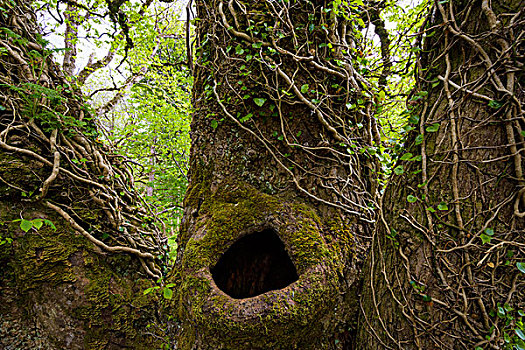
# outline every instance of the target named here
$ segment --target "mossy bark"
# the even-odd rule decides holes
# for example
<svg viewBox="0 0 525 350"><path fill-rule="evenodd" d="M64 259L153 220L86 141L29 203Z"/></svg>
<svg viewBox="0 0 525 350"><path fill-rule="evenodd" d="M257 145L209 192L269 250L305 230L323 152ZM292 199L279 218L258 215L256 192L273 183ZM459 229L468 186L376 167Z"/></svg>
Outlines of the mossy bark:
<svg viewBox="0 0 525 350"><path fill-rule="evenodd" d="M133 220L117 220L110 207L119 211L119 215L126 210L132 211L137 221L140 216L125 185L130 178L123 175L122 168L114 158L107 161L107 149L92 137L95 127L85 107L82 95L63 75L52 60L50 51L46 49L35 23L36 19L29 0L3 1L0 16L0 34L4 51L0 58L0 91L0 349L116 349L125 348L148 349L160 347L163 341L156 330L159 320L156 298L142 293L154 283L143 271L153 271L155 267L150 259L150 270L145 269L136 256L110 250L124 240L118 238L121 232L137 237L132 230L127 230ZM69 219L61 213L70 212ZM111 198L112 204L101 199Z"/></svg>
<svg viewBox="0 0 525 350"><path fill-rule="evenodd" d="M305 151L290 145L282 138L282 119L300 136L302 145L327 145L337 148L339 143L315 117L309 108L299 103L290 105L272 100L255 80L275 74L250 56L258 53L258 45L241 40L219 24L225 22L221 12L241 31L246 29L250 20L240 15L236 18L226 8L228 3L219 1L198 1L197 52L194 92L195 113L193 117L189 185L184 205L185 209L181 232L178 238L179 254L173 278L181 284L177 296L178 314L183 326L179 345L181 349L335 349L348 347L356 320L358 279L366 243L361 237L368 235L368 227L357 217L329 204L339 199L328 190L331 178L320 178L312 172L299 170L310 165L332 171L332 175L354 182L366 172L360 164L351 170L344 162L334 162L327 150L311 163ZM244 235L270 229L278 235L297 270L299 279L287 287L247 298L234 299L216 286L211 271L224 252ZM266 20L270 25L276 19L265 17L264 2L245 4L261 26ZM293 23L306 22L310 11L306 2L299 2L292 13ZM296 81L307 82L310 77L302 72L295 75ZM292 75L295 62L282 67ZM352 192L350 196L358 202L364 199ZM360 178L371 187L372 178ZM235 122L246 114L249 121ZM287 169L289 159L297 166ZM239 90L228 88L235 83Z"/></svg>
<svg viewBox="0 0 525 350"><path fill-rule="evenodd" d="M155 312L155 299L141 293L153 283L141 273L139 263L129 255L111 255L103 253L83 236L77 233L55 212L37 202L31 202L24 197L22 192L0 183L0 237L8 242L0 246L0 314L2 320L0 324L0 347L7 349L13 348L68 349L116 349L125 348L148 349L160 347L161 342L156 338L145 334L147 325L158 321ZM45 168L24 157L1 151L0 156L0 177L11 184L17 183L29 192L35 190L37 174L44 176ZM32 228L26 233L20 227L20 218L28 220L41 219L49 220L54 226L44 224L38 229ZM57 194L67 191L67 185L57 189Z"/></svg>

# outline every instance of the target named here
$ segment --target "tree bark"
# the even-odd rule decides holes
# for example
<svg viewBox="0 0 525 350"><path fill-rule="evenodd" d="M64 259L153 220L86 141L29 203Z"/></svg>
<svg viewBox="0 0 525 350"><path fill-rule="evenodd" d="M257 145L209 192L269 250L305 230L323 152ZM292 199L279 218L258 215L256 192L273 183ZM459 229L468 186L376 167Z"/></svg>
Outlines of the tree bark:
<svg viewBox="0 0 525 350"><path fill-rule="evenodd" d="M404 167L404 174L391 178L382 201L382 209L365 271L361 305L362 313L356 340L360 349L467 349L510 348L524 345L518 334L523 328L519 311L525 307L525 274L517 268L525 257L524 245L525 241L523 155L524 143L523 48L523 2L483 1L436 2L426 25L421 57L418 63L418 87L409 103L409 112L418 122L416 128L406 140L406 153L413 154L398 163Z"/></svg>
<svg viewBox="0 0 525 350"><path fill-rule="evenodd" d="M197 56L194 90L195 113L193 117L189 183L181 232L178 238L179 254L174 277L181 284L178 295L179 317L183 324L179 346L183 349L290 349L339 349L348 346L357 310L358 279L372 220L372 195L376 165L371 150L377 135L371 114L372 102L364 96L366 90L346 53L352 25L339 16L322 12L328 6L324 1L277 3L264 2L236 3L221 1L198 1ZM250 245L264 245L276 237L284 247L284 260L289 259L296 270L297 280L284 278L295 274L286 270L287 263ZM359 100L362 104L354 110L347 107ZM277 242L269 251L279 250Z"/></svg>
<svg viewBox="0 0 525 350"><path fill-rule="evenodd" d="M416 129L406 137L406 155L400 154L404 173L390 179L375 219L378 164L375 155L381 143L374 116L374 89L354 66L351 56L360 24L324 1L250 2L198 1L198 33L190 174L176 264L167 279L176 289L171 303L159 305L158 294L143 295L166 262L161 246L164 238L151 222L146 203L138 201L125 166L93 137L94 126L78 92L69 85L38 39L29 3L20 0L2 6L0 43L5 49L1 59L0 172L0 315L0 346L30 348L154 348L170 346L179 349L446 349L519 347L524 307L524 237L523 116L523 9L520 2L437 2L427 22L417 90L407 105ZM369 253L368 244L374 220L378 221Z"/></svg>
<svg viewBox="0 0 525 350"><path fill-rule="evenodd" d="M156 312L158 297L144 296L143 291L153 285L152 277L160 277L159 265L164 258L160 249L162 234L146 221L148 216L132 187L129 169L96 139L96 129L80 92L71 85L51 58L51 53L41 39L29 0L2 2L0 14L0 45L3 49L0 62L0 209L0 348L5 349L114 349L127 348L148 349L160 347L166 324ZM162 332L157 327L162 321Z"/></svg>

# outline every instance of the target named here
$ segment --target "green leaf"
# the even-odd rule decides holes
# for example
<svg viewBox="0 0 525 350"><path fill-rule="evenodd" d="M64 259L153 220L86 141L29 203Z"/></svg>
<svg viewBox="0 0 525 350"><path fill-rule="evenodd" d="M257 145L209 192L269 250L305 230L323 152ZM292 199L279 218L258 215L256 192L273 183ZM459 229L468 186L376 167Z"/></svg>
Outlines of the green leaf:
<svg viewBox="0 0 525 350"><path fill-rule="evenodd" d="M260 107L262 107L266 101L266 99L264 98L254 98L253 100L256 105Z"/></svg>
<svg viewBox="0 0 525 350"><path fill-rule="evenodd" d="M425 131L426 130L428 132L435 132L439 130L440 125L439 123L435 123L430 126L426 127Z"/></svg>
<svg viewBox="0 0 525 350"><path fill-rule="evenodd" d="M488 103L488 106L494 109L499 109L503 104L497 101L493 100Z"/></svg>
<svg viewBox="0 0 525 350"><path fill-rule="evenodd" d="M169 300L171 299L173 295L173 291L169 288L168 289L167 287L163 289L163 296L164 298Z"/></svg>
<svg viewBox="0 0 525 350"><path fill-rule="evenodd" d="M427 207L429 208L425 209L433 213L437 211L433 208L431 207Z"/></svg>
<svg viewBox="0 0 525 350"><path fill-rule="evenodd" d="M244 122L247 121L253 117L253 114L252 113L248 113L247 115L239 119L240 122Z"/></svg>
<svg viewBox="0 0 525 350"><path fill-rule="evenodd" d="M214 119L214 120L211 121L211 126L214 130L215 129L218 127L218 121Z"/></svg>
<svg viewBox="0 0 525 350"><path fill-rule="evenodd" d="M408 159L412 158L413 154L411 153L406 153L399 159L404 161L406 160L410 160Z"/></svg>
<svg viewBox="0 0 525 350"><path fill-rule="evenodd" d="M480 237L482 241L483 244L490 243L490 242L492 238L492 237L489 236L485 234L481 234Z"/></svg>
<svg viewBox="0 0 525 350"><path fill-rule="evenodd" d="M418 115L411 115L408 120L409 123L413 124L417 124L419 122L420 118Z"/></svg>
<svg viewBox="0 0 525 350"><path fill-rule="evenodd" d="M491 228L487 228L484 230L485 234L487 234L489 236L493 236L494 234L494 230Z"/></svg>
<svg viewBox="0 0 525 350"><path fill-rule="evenodd" d="M517 262L516 265L519 271L522 271L520 272L525 273L525 264L521 262Z"/></svg>
<svg viewBox="0 0 525 350"><path fill-rule="evenodd" d="M152 292L154 289L153 287L149 288L148 288L144 290L143 295L146 295Z"/></svg>
<svg viewBox="0 0 525 350"><path fill-rule="evenodd" d="M244 52L244 50L240 44L239 43L236 47L236 52L238 55L242 55Z"/></svg>
<svg viewBox="0 0 525 350"><path fill-rule="evenodd" d="M49 226L55 231L56 231L56 227L53 222L47 219L44 219L44 223Z"/></svg>
<svg viewBox="0 0 525 350"><path fill-rule="evenodd" d="M448 206L446 202L442 202L438 204L437 209L441 211L444 211L449 210Z"/></svg>
<svg viewBox="0 0 525 350"><path fill-rule="evenodd" d="M43 224L43 220L41 219L34 219L33 221L32 219L32 224L37 230L41 228Z"/></svg>
<svg viewBox="0 0 525 350"><path fill-rule="evenodd" d="M415 145L418 145L422 143L423 141L423 134L422 136L421 134L417 136L415 140Z"/></svg>
<svg viewBox="0 0 525 350"><path fill-rule="evenodd" d="M504 317L506 313L505 312L504 308L500 306L498 306L497 311L498 318L499 317Z"/></svg>
<svg viewBox="0 0 525 350"><path fill-rule="evenodd" d="M307 84L303 84L305 85L302 85L300 90L302 94L303 93L306 93L308 91L309 87L309 85Z"/></svg>
<svg viewBox="0 0 525 350"><path fill-rule="evenodd" d="M22 219L20 224L20 227L24 232L28 232L33 226L33 222L28 220Z"/></svg>
<svg viewBox="0 0 525 350"><path fill-rule="evenodd" d="M396 175L400 175L404 173L404 169L402 165L398 165L398 166L394 168L394 172Z"/></svg>
<svg viewBox="0 0 525 350"><path fill-rule="evenodd" d="M407 197L407 201L410 203L413 203L417 201L417 197L416 197L412 195L408 195Z"/></svg>

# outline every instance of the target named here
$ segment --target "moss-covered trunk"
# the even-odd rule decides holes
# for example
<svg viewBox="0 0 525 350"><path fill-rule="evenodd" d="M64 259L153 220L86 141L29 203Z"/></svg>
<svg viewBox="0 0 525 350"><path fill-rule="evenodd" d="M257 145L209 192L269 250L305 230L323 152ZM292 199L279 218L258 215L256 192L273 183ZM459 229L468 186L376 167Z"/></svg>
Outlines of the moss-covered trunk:
<svg viewBox="0 0 525 350"><path fill-rule="evenodd" d="M114 158L96 138L95 126L79 92L57 68L35 25L36 19L29 1L1 1L0 12L0 40L2 51L0 60L0 226L0 349L117 349L126 348L147 349L158 348L163 341L153 333L164 335L157 328L160 318L156 311L155 299L142 293L153 284L152 277L158 277L162 253L159 247L159 232L144 222L145 212L139 206L125 165Z"/></svg>
<svg viewBox="0 0 525 350"><path fill-rule="evenodd" d="M371 222L371 193L375 184L371 174L375 166L369 151L374 138L375 123L368 113L372 104L363 94L362 85L348 86L354 72L349 60L346 41L352 32L352 24L323 10L332 5L322 2L252 2L198 1L197 50L194 97L196 111L193 119L190 180L179 244L180 251L174 277L181 283L178 298L179 317L184 324L180 348L217 349L334 349L348 346L357 313L358 278ZM360 107L350 109L352 103Z"/></svg>
<svg viewBox="0 0 525 350"><path fill-rule="evenodd" d="M436 3L427 23L423 49L419 63L419 89L408 104L416 127L407 140L407 160L399 163L404 167L404 174L391 179L382 202L382 214L377 226L373 245L366 268L362 302L364 313L361 318L357 339L360 349L394 348L399 349L510 349L524 346L525 275L523 266L525 255L523 248L525 241L523 155L524 146L523 85L523 9L521 1L440 2Z"/></svg>

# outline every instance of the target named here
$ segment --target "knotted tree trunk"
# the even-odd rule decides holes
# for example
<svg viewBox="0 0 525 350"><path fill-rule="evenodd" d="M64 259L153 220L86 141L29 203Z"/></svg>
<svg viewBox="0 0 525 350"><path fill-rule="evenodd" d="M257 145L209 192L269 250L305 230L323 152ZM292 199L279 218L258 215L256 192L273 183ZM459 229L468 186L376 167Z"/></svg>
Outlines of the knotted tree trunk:
<svg viewBox="0 0 525 350"><path fill-rule="evenodd" d="M333 6L322 1L257 2L198 1L197 50L194 97L196 111L193 118L190 174L175 277L180 283L178 299L179 316L183 323L180 348L223 349L340 348L348 343L357 312L358 279L372 220L375 162L373 156L379 137L372 115L373 105L367 81L354 70L350 56L358 25L342 16L351 10L325 11Z"/></svg>
<svg viewBox="0 0 525 350"><path fill-rule="evenodd" d="M409 112L415 129L406 141L407 151L399 165L404 167L404 174L391 179L382 201L382 210L366 268L362 302L363 310L357 338L360 349L394 348L399 349L476 349L524 347L525 268L523 264L525 257L525 180L523 174L524 126L523 57L524 53L523 2L519 1L451 1L445 2L437 2L427 23L418 71L419 75L418 88L410 102Z"/></svg>

